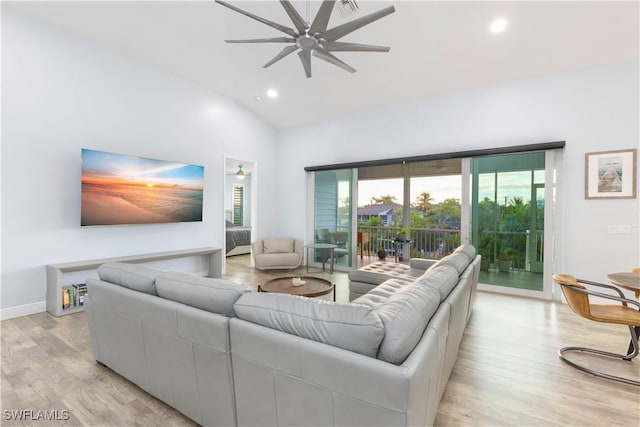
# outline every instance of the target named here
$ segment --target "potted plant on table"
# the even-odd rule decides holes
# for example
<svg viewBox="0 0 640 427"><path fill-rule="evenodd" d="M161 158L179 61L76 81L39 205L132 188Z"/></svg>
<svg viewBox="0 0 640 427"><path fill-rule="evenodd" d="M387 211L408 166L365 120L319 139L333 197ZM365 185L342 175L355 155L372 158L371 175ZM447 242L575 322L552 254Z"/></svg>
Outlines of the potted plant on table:
<svg viewBox="0 0 640 427"><path fill-rule="evenodd" d="M512 269L513 261L517 253L514 248L507 247L502 251L500 256L498 260L498 268L500 272L508 272Z"/></svg>
<svg viewBox="0 0 640 427"><path fill-rule="evenodd" d="M479 252L481 256L481 267L480 267L482 271L488 271L491 263L493 259L494 244L495 240L491 234L490 236L485 236L481 239L481 243Z"/></svg>
<svg viewBox="0 0 640 427"><path fill-rule="evenodd" d="M403 227L398 230L395 240L401 242L409 241L410 239L410 231L408 227Z"/></svg>

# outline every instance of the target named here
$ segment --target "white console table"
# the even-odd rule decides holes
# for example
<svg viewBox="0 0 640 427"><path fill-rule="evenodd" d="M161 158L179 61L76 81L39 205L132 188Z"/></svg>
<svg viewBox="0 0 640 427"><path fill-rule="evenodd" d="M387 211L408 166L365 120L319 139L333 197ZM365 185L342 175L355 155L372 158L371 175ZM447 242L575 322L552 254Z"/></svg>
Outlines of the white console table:
<svg viewBox="0 0 640 427"><path fill-rule="evenodd" d="M205 256L209 256L209 266L208 277L217 278L221 277L222 271L222 252L220 248L206 247L202 248L154 253L99 259L81 261L58 264L46 265L46 310L54 316L59 316L73 313L84 310L84 306L78 306L66 309L62 309L62 304L63 274L76 271L94 270L104 263L111 262L141 263L188 257Z"/></svg>

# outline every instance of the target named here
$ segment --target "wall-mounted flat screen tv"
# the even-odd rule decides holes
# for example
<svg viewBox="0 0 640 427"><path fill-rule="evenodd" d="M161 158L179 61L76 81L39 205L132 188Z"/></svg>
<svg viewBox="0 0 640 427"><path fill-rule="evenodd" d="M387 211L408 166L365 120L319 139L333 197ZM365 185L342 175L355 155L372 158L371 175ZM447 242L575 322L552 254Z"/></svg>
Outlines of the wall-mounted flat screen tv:
<svg viewBox="0 0 640 427"><path fill-rule="evenodd" d="M81 225L84 226L202 221L203 199L204 167L200 166L86 149L82 149Z"/></svg>

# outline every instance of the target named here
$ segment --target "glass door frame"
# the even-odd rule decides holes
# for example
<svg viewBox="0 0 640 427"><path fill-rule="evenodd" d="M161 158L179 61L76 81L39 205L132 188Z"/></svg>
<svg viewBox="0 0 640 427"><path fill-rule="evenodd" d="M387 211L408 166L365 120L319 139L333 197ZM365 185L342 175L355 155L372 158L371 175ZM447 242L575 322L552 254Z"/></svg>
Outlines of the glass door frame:
<svg viewBox="0 0 640 427"><path fill-rule="evenodd" d="M562 160L562 150L545 150L544 194L545 200L544 225L544 248L543 271L543 291L536 291L479 283L478 290L511 295L550 300L561 300L557 287L553 283L552 276L554 271L558 271L561 261L556 258L556 253L562 253L558 243L562 240L556 237L561 236L561 220L562 216L560 210L561 206L558 202L561 191L558 170ZM466 179L472 180L471 172ZM471 217L468 222L471 228Z"/></svg>
<svg viewBox="0 0 640 427"><path fill-rule="evenodd" d="M334 264L334 271L348 272L357 268L357 239L355 238L357 235L357 188L358 172L357 168L335 169L338 170L349 170L351 175L350 192L351 201L350 205L351 209L351 222L349 226L348 251L348 255L349 259L346 265ZM316 226L315 222L316 210L316 173L326 171L311 171L306 174L307 178L307 197L306 228L304 242L305 245L316 242ZM311 267L318 268L322 267L321 263L314 260L310 262L306 259L308 255L305 248L305 262Z"/></svg>
<svg viewBox="0 0 640 427"><path fill-rule="evenodd" d="M563 227L562 220L563 216L562 199L563 188L559 173L562 169L563 155L562 147L554 147L545 151L545 167L544 192L545 196L544 233L543 288L542 292L495 286L483 284L478 284L478 290L549 300L561 301L561 293L558 287L554 285L551 277L554 272L562 271L563 265L563 258L557 254L563 254L562 233ZM471 157L462 157L461 225L460 236L462 244L471 242L471 196L472 184ZM308 171L307 176L307 200L305 244L315 241L315 171ZM357 267L357 241L352 236L350 244L351 268L337 267L336 271L348 271ZM358 177L358 167L350 168L352 178L351 193L352 201L358 201L357 187ZM357 235L357 202L351 202L352 212L351 236Z"/></svg>

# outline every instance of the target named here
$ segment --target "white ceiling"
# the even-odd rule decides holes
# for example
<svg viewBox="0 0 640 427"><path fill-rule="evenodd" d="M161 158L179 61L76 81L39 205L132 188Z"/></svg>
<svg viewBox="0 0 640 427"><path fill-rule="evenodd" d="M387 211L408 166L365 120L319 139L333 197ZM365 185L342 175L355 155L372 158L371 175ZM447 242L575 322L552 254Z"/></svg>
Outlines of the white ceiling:
<svg viewBox="0 0 640 427"><path fill-rule="evenodd" d="M358 70L354 75L317 59L312 59L313 78L307 79L297 55L290 55L266 70L261 67L285 46L281 44L227 44L222 40L284 36L280 32L208 0L196 1L140 1L2 2L2 5L57 25L81 37L95 41L125 55L159 67L171 73L234 99L277 128L285 128L329 119L368 109L436 96L446 93L585 67L610 61L639 57L639 2L584 2L562 1L553 2L359 1L360 12L345 18L335 10L328 27L334 26L393 4L397 12L344 37L341 41L391 46L390 53L338 52L337 56ZM278 1L228 1L234 5L292 28L290 20ZM313 19L320 2L293 1L302 17ZM490 34L488 27L496 17L506 18L510 24L502 35ZM275 101L264 96L267 88L276 88L281 95ZM257 102L254 96L262 96L262 102Z"/></svg>

